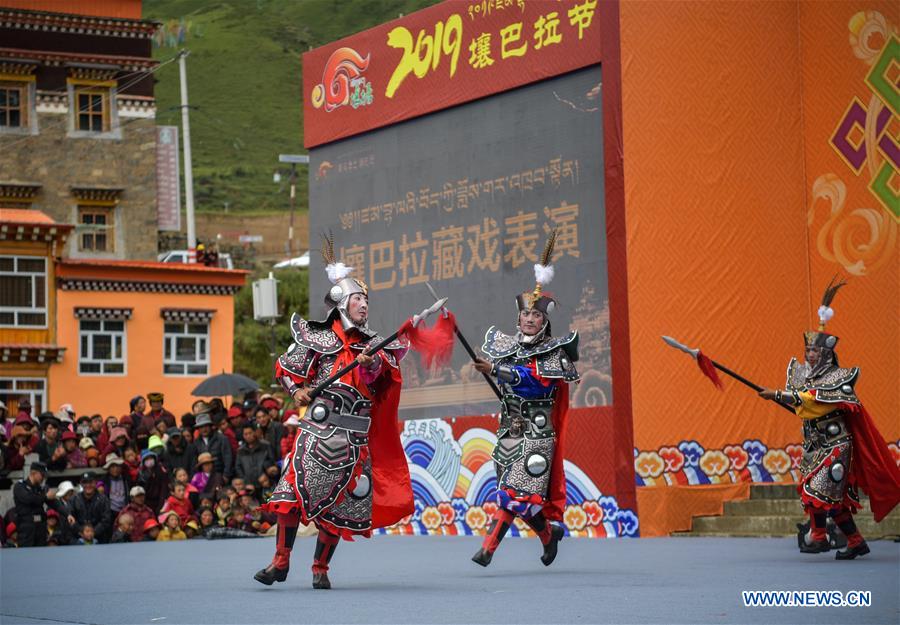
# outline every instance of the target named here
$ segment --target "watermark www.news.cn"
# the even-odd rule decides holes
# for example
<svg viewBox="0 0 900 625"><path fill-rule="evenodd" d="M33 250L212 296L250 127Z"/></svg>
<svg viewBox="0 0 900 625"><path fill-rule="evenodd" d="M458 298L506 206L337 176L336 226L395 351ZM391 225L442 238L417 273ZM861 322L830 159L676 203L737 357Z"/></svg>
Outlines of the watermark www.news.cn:
<svg viewBox="0 0 900 625"><path fill-rule="evenodd" d="M871 607L871 591L864 591L858 590L843 592L835 590L817 591L808 590L804 591L741 591L744 607Z"/></svg>

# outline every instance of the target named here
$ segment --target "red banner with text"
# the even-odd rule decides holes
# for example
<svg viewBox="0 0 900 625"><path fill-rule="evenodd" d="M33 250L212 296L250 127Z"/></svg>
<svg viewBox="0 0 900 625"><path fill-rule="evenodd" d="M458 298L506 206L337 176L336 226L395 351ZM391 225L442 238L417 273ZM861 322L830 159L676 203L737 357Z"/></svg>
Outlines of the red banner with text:
<svg viewBox="0 0 900 625"><path fill-rule="evenodd" d="M304 144L309 148L598 63L601 59L599 12L605 9L599 0L450 0L303 54Z"/></svg>

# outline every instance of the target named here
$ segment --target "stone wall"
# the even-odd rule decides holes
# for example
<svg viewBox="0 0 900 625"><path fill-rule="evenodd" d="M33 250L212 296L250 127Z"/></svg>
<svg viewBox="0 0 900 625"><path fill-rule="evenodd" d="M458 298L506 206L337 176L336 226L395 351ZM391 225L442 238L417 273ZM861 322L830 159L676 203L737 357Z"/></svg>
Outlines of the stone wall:
<svg viewBox="0 0 900 625"><path fill-rule="evenodd" d="M18 183L41 185L31 207L44 212L59 222L76 224L78 200L71 193L71 188L123 188L115 214L115 248L112 253L88 255L78 251L78 234L74 231L67 245L67 256L74 257L133 259L155 259L157 251L156 162L156 124L153 117L123 117L119 118L120 138L79 138L69 136L68 111L58 113L38 112L37 135L13 135L0 133L0 184Z"/></svg>

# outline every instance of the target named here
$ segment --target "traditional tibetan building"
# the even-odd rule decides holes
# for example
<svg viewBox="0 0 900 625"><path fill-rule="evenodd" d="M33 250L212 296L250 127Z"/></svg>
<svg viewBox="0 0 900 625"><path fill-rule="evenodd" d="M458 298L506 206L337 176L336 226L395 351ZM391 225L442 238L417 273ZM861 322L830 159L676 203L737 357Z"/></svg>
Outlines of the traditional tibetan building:
<svg viewBox="0 0 900 625"><path fill-rule="evenodd" d="M157 251L157 138L153 73L158 63L152 59L151 38L159 24L141 19L141 0L99 1L27 0L0 0L0 208L38 209L57 222L75 224L64 251L70 258L121 259L154 259Z"/></svg>

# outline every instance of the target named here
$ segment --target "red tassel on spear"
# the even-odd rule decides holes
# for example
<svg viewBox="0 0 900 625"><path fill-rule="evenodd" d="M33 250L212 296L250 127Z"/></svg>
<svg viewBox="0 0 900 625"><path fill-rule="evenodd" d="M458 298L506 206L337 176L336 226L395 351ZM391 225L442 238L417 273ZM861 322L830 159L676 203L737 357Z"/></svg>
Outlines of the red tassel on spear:
<svg viewBox="0 0 900 625"><path fill-rule="evenodd" d="M672 338L667 336L662 336L663 341L670 346L691 355L696 361L702 373L712 381L720 390L724 390L724 386L716 370L721 371L726 374L758 392L763 391L763 387L756 384L717 362L707 357L698 348L692 349ZM783 404L779 403L780 406L793 413L793 410Z"/></svg>

